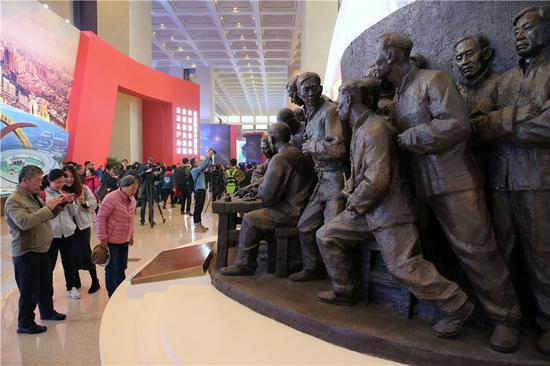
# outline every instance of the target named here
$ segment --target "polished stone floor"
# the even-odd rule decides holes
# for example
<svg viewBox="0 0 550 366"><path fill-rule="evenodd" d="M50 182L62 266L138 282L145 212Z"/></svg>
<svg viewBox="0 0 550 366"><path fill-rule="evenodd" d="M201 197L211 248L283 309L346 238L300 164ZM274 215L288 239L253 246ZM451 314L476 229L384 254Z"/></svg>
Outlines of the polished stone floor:
<svg viewBox="0 0 550 366"><path fill-rule="evenodd" d="M90 285L90 277L87 272L81 271L82 287L80 291L82 298L78 300L67 298L61 262L59 258L54 274L54 305L57 311L67 314L67 320L62 322L41 321L37 313L37 323L48 326L48 331L38 335L16 335L18 293L14 279L11 255L10 235L4 218L0 218L1 242L0 252L1 256L1 290L0 294L1 318L0 330L1 346L1 365L100 365L99 342L99 330L102 315L108 299L104 284L104 269L98 266L98 274L102 288L97 293L90 295L86 292ZM158 225L154 228L139 225L139 216L135 215L135 243L130 249L127 275L136 270L162 250L172 248L200 239L215 235L217 231L217 215L212 215L210 212L203 214L203 224L211 229L207 233L195 234L192 229L192 216L181 215L178 208L165 210L166 223L162 225L162 221L158 216L158 211L155 212L155 219ZM98 242L93 231L92 236L92 246Z"/></svg>

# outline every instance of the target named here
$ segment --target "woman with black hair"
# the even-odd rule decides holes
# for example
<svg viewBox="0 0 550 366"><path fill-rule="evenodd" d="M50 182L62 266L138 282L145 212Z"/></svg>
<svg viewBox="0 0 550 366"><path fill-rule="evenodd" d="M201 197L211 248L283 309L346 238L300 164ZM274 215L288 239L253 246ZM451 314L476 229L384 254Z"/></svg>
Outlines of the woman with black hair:
<svg viewBox="0 0 550 366"><path fill-rule="evenodd" d="M96 292L100 287L95 265L91 260L91 250L90 245L91 233L91 229L94 219L93 213L97 207L97 201L92 191L87 185L83 185L79 179L75 169L69 165L62 168L66 175L66 182L63 191L74 194L75 200L76 212L74 219L76 226L73 243L73 263L75 275L75 286L77 289L81 287L81 283L78 271L81 269L89 271L92 281L91 286L88 291L89 294Z"/></svg>
<svg viewBox="0 0 550 366"><path fill-rule="evenodd" d="M50 220L49 223L53 233L53 239L48 253L50 257L53 271L57 261L58 253L60 253L66 282L67 296L73 299L80 299L80 294L76 287L72 254L73 241L76 225L73 219L76 213L76 206L74 202L74 194L62 191L65 184L66 176L64 172L60 169L52 169L45 177L44 182L46 187L42 197L44 201L54 198L60 197L64 197L63 207L58 215Z"/></svg>

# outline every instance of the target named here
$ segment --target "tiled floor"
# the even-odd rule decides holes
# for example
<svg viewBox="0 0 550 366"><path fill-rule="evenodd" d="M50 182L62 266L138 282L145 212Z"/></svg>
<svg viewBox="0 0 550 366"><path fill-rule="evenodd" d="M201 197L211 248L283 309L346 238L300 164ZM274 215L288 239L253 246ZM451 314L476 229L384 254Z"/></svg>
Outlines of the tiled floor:
<svg viewBox="0 0 550 366"><path fill-rule="evenodd" d="M1 365L100 365L99 344L99 331L102 314L108 300L104 285L104 269L98 266L98 274L102 288L99 292L91 295L86 294L91 282L88 272L80 271L82 281L81 300L75 300L66 298L65 284L60 259L54 272L54 305L57 311L68 314L67 320L62 322L41 321L37 314L37 323L48 326L48 332L37 335L16 335L18 294L13 275L10 235L3 216L0 220L1 240L0 249L1 293L1 320L0 328L1 348ZM154 228L139 225L139 215L135 216L135 243L130 249L127 275L134 271L162 250L175 247L202 238L215 235L217 231L217 216L210 213L203 214L203 224L211 228L208 233L194 235L192 228L192 216L181 216L177 207L173 212L169 209L165 211L166 223L162 224L157 211L155 215L158 225ZM98 242L92 232L92 246Z"/></svg>

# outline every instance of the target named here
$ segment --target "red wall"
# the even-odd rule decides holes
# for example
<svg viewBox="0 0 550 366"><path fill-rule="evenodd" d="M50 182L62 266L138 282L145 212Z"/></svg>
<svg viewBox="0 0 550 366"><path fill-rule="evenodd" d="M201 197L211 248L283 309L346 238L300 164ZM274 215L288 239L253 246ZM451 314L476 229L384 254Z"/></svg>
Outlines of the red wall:
<svg viewBox="0 0 550 366"><path fill-rule="evenodd" d="M119 91L143 99L143 158L151 156L157 161L172 163L179 161L185 156L176 152L176 108L180 107L200 112L200 90L197 84L170 76L142 64L122 54L92 32L81 32L80 41L70 102L68 121L69 140L68 144L67 159L79 162L89 160L98 165L104 164L109 152L117 92ZM198 155L185 154L190 158Z"/></svg>

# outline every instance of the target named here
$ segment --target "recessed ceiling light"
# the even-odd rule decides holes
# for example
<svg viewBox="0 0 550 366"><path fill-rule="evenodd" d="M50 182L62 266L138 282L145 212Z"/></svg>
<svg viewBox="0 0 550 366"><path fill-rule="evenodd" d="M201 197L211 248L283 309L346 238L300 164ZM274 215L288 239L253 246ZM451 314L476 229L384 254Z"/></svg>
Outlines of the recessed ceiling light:
<svg viewBox="0 0 550 366"><path fill-rule="evenodd" d="M44 8L48 9L49 8L48 4L43 4Z"/></svg>
<svg viewBox="0 0 550 366"><path fill-rule="evenodd" d="M169 38L172 40L176 39L175 38L173 35Z"/></svg>
<svg viewBox="0 0 550 366"><path fill-rule="evenodd" d="M190 56L186 56L186 59L189 60L190 58Z"/></svg>
<svg viewBox="0 0 550 366"><path fill-rule="evenodd" d="M238 13L239 11L237 7L234 7L232 12L234 13Z"/></svg>
<svg viewBox="0 0 550 366"><path fill-rule="evenodd" d="M237 24L237 27L241 27L241 23L239 21Z"/></svg>

